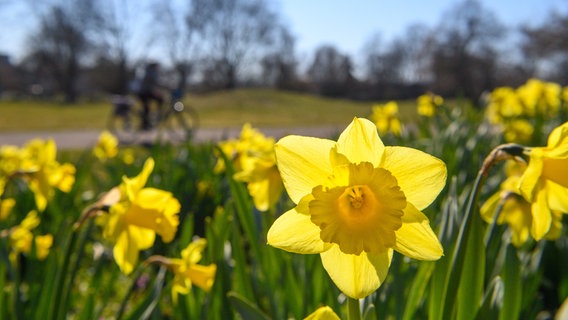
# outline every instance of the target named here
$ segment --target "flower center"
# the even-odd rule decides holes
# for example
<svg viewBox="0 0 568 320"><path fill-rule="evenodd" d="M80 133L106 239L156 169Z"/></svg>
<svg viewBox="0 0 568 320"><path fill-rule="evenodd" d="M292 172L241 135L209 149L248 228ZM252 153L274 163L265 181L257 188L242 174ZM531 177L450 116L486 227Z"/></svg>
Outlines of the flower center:
<svg viewBox="0 0 568 320"><path fill-rule="evenodd" d="M402 220L403 210L406 206L406 199L395 178L389 171L381 168L373 168L372 164L365 162L357 165L353 164L334 168L336 177L331 177L330 181L341 182L337 177L347 177L348 186L319 186L313 189L312 194L314 198L309 204L311 221L320 227L320 236L323 241L338 244L342 251L349 254L359 254L364 251L368 252L379 253L395 245L396 241L395 231L402 227Z"/></svg>
<svg viewBox="0 0 568 320"><path fill-rule="evenodd" d="M363 204L364 198L363 200L362 186L355 186L357 187L352 187L347 189L346 191L352 208L359 209Z"/></svg>

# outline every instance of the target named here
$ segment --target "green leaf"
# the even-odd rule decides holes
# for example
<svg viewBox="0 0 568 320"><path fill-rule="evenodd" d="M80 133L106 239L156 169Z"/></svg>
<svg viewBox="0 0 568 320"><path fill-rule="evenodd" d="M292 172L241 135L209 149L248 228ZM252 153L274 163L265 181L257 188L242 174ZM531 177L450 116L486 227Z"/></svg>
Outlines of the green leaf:
<svg viewBox="0 0 568 320"><path fill-rule="evenodd" d="M415 313L424 300L426 292L427 287L430 282L430 279L435 267L435 262L431 262L422 262L419 267L417 272L414 278L406 300L405 307L403 315L403 319L410 320L415 318Z"/></svg>
<svg viewBox="0 0 568 320"><path fill-rule="evenodd" d="M242 319L253 320L269 320L270 318L265 314L255 305L242 296L235 292L229 292L228 295L229 300L236 311L241 315Z"/></svg>
<svg viewBox="0 0 568 320"><path fill-rule="evenodd" d="M474 319L475 315L479 309L483 294L484 286L485 269L486 261L483 228L481 219L478 212L474 212L475 217L472 220L470 227L469 239L466 244L462 273L458 290L457 311L457 319L462 320L469 320Z"/></svg>
<svg viewBox="0 0 568 320"><path fill-rule="evenodd" d="M501 273L504 285L504 292L503 303L499 317L501 319L518 319L520 314L522 298L522 281L520 268L521 264L517 256L515 248L510 243L506 249L506 254L504 267Z"/></svg>

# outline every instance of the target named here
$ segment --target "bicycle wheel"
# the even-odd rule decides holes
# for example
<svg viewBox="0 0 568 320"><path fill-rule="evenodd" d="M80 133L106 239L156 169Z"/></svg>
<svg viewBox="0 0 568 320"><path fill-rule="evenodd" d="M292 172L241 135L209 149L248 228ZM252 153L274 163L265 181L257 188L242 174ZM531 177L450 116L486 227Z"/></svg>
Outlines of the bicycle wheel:
<svg viewBox="0 0 568 320"><path fill-rule="evenodd" d="M133 142L136 136L137 131L140 127L141 123L141 119L136 110L132 106L126 107L119 107L115 106L113 112L109 118L107 126L108 130L117 137L120 143L124 143L128 144Z"/></svg>
<svg viewBox="0 0 568 320"><path fill-rule="evenodd" d="M171 107L168 114L164 120L164 132L169 140L173 142L181 142L190 140L193 136L198 127L199 121L197 113L194 109L186 105L179 101L176 101Z"/></svg>

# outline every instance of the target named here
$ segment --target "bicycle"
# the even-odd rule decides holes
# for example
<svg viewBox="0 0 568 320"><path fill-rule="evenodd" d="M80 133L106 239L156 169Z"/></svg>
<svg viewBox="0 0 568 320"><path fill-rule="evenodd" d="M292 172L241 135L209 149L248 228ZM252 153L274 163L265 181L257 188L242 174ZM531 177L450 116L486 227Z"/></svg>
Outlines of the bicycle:
<svg viewBox="0 0 568 320"><path fill-rule="evenodd" d="M139 103L134 103L130 97L126 96L114 96L112 100L113 108L109 117L107 126L110 132L117 136L120 142L128 144L138 142L144 140L154 140L159 139L173 143L189 141L193 136L198 127L199 123L198 115L195 109L183 103L181 94L176 90L171 92L169 100L158 108L158 110L151 110L149 115L151 127L150 130L142 130L142 111Z"/></svg>

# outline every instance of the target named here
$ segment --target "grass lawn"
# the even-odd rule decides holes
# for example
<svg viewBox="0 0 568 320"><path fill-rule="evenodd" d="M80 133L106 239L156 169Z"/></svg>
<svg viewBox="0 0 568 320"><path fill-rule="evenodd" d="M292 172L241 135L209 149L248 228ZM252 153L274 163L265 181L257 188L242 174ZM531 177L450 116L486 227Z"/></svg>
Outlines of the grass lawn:
<svg viewBox="0 0 568 320"><path fill-rule="evenodd" d="M239 89L201 95L191 94L186 97L186 102L197 110L200 117L200 126L217 128L222 127L241 127L245 122L249 122L256 127L286 127L337 124L345 124L350 122L354 116L366 117L370 115L373 103L338 99L323 98L313 95L263 89ZM0 132L27 131L45 130L50 131L78 129L105 129L107 119L111 110L111 105L109 101L79 103L74 105L64 105L51 102L28 100L26 101L0 101ZM415 101L398 102L402 121L414 118L415 114Z"/></svg>

